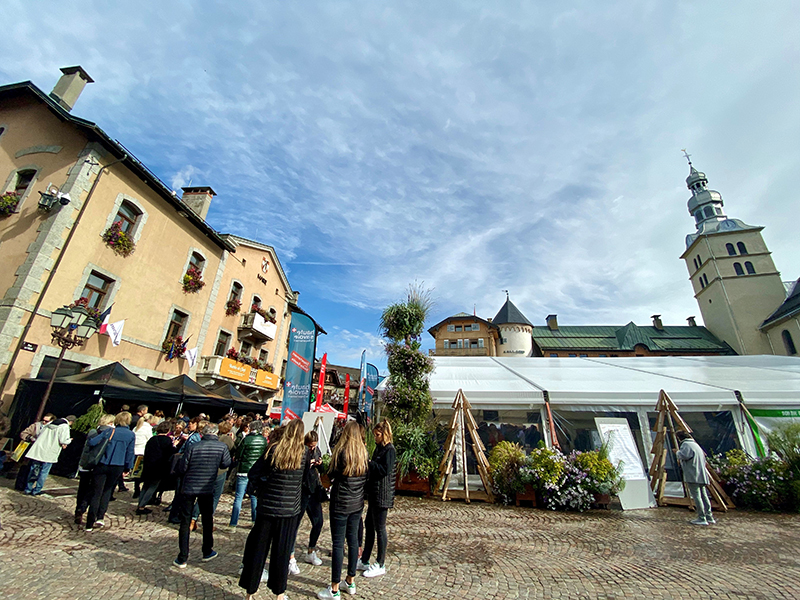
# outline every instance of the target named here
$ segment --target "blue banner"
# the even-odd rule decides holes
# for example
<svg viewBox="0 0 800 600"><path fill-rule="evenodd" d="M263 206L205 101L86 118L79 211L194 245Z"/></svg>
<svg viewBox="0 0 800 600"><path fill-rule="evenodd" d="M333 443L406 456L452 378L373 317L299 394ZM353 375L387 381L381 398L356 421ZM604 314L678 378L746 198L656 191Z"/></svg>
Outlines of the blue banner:
<svg viewBox="0 0 800 600"><path fill-rule="evenodd" d="M312 319L305 315L293 312L291 316L291 327L289 337L288 354L281 414L281 420L299 418L308 410L311 397L316 341L316 326Z"/></svg>
<svg viewBox="0 0 800 600"><path fill-rule="evenodd" d="M365 410L371 419L373 416L373 402L379 380L379 372L376 366L371 364L367 363L366 368L365 402Z"/></svg>
<svg viewBox="0 0 800 600"><path fill-rule="evenodd" d="M363 350L361 357L360 378L357 398L358 400L358 411L364 412L365 408L365 396L364 398L366 379L366 350Z"/></svg>

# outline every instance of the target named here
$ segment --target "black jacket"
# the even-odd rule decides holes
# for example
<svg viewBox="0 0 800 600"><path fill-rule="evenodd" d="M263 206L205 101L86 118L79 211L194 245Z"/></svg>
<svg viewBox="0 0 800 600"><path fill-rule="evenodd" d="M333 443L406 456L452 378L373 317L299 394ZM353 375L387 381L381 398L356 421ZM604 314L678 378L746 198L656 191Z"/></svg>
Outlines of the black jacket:
<svg viewBox="0 0 800 600"><path fill-rule="evenodd" d="M165 435L155 435L148 440L145 446L143 461L143 466L142 479L146 481L158 481L170 477L171 467L171 458L177 451L172 442L171 438Z"/></svg>
<svg viewBox="0 0 800 600"><path fill-rule="evenodd" d="M219 469L224 469L230 467L231 459L227 446L214 435L205 435L201 441L191 446L182 456L177 466L177 472L183 476L181 492L189 496L208 494L212 494Z"/></svg>
<svg viewBox="0 0 800 600"><path fill-rule="evenodd" d="M301 493L304 477L309 467L308 453L306 452L300 469L294 470L278 470L274 468L271 455L267 452L267 457L261 456L249 470L248 477L250 483L256 491L257 501L257 514L273 518L290 518L301 514Z"/></svg>
<svg viewBox="0 0 800 600"><path fill-rule="evenodd" d="M363 511L366 486L368 476L368 472L363 475L357 476L346 476L341 473L343 469L340 467L329 472L329 476L332 482L330 512L340 514L351 514L355 512Z"/></svg>
<svg viewBox="0 0 800 600"><path fill-rule="evenodd" d="M368 499L371 505L382 508L392 508L394 499L396 454L393 444L389 443L385 445L377 445L369 465L369 478L367 488Z"/></svg>
<svg viewBox="0 0 800 600"><path fill-rule="evenodd" d="M318 466L311 466L311 462L317 459L321 458L321 452L318 446L312 451L306 447L306 459L309 463L309 467L306 472L303 480L302 493L304 497L315 497L319 493L318 490L322 489L322 486L318 469Z"/></svg>

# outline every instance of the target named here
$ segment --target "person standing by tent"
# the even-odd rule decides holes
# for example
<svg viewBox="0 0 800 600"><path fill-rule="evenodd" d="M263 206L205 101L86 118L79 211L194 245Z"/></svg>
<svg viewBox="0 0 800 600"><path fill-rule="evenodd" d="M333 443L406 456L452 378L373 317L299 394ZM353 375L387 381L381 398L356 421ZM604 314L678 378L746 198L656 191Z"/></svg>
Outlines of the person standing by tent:
<svg viewBox="0 0 800 600"><path fill-rule="evenodd" d="M116 415L114 421L114 427L107 431L88 439L86 443L91 448L106 443L105 450L93 472L92 485L93 491L84 531L91 532L95 526L104 528L104 516L111 498L115 486L125 472L129 472L133 468L135 436L130 427L131 413L122 411Z"/></svg>
<svg viewBox="0 0 800 600"><path fill-rule="evenodd" d="M136 427L140 419L146 417L148 413L149 407L146 405L139 405L135 414L132 415L130 427L133 431Z"/></svg>
<svg viewBox="0 0 800 600"><path fill-rule="evenodd" d="M144 453L147 442L153 435L153 428L156 423L155 418L150 413L141 416L135 427L132 427L135 437L134 454L135 454L134 477L134 492L132 496L133 499L138 499L140 494L141 479L140 470L140 464L143 460Z"/></svg>
<svg viewBox="0 0 800 600"><path fill-rule="evenodd" d="M270 444L266 454L260 457L249 471L249 479L258 496L256 521L247 538L243 559L243 567L238 585L246 590L248 600L258 591L267 557L269 554L269 569L268 586L279 600L284 599L289 571L289 562L301 513L302 480L309 465L303 441L304 426L302 421L294 420L285 427L278 441Z"/></svg>
<svg viewBox="0 0 800 600"><path fill-rule="evenodd" d="M44 426L56 419L56 416L52 413L46 413L41 421L34 422L20 433L20 440L31 445L35 442ZM30 462L27 458L27 452L31 449L28 447L18 464L20 464L15 483L15 489L21 492L25 490L30 472Z"/></svg>
<svg viewBox="0 0 800 600"><path fill-rule="evenodd" d="M253 421L245 424L242 430L245 435L236 451L238 465L233 506L229 526L234 527L238 526L238 522L244 496L248 489L249 485L248 475L250 470L259 458L264 455L268 444L267 439L263 434L263 423L259 421ZM251 487L250 492L251 515L252 521L256 521L257 498Z"/></svg>
<svg viewBox="0 0 800 600"><path fill-rule="evenodd" d="M364 505L364 498L368 472L369 455L363 440L361 425L354 421L350 421L344 427L332 456L329 474L332 484L330 503L330 523L332 546L331 584L317 593L319 600L331 600L340 598L340 585L344 554L344 542L346 537L348 546L348 567L345 581L348 593L352 595L356 593L354 578L357 572L358 550L358 529Z"/></svg>
<svg viewBox="0 0 800 600"><path fill-rule="evenodd" d="M682 468L683 478L696 509L696 518L690 522L696 525L707 525L716 523L712 513L711 501L707 489L710 479L706 467L706 456L703 450L688 432L680 431L676 433L680 446L677 456Z"/></svg>
<svg viewBox="0 0 800 600"><path fill-rule="evenodd" d="M94 467L89 464L92 458L92 447L89 446L88 440L105 431L113 427L115 416L110 414L102 414L98 421L97 427L89 431L79 462L78 475L79 473L79 483L76 500L76 507L74 515L74 523L81 526L83 515L87 509L93 494L93 489L92 484Z"/></svg>
<svg viewBox="0 0 800 600"><path fill-rule="evenodd" d="M143 462L142 479L142 488L136 512L137 516L148 514L152 511L146 507L160 487L161 483L169 478L173 455L177 452L169 435L171 427L169 422L163 421L156 426L156 435L150 438L145 445Z"/></svg>
<svg viewBox="0 0 800 600"><path fill-rule="evenodd" d="M366 536L362 555L359 561L359 566L364 568L363 576L369 578L385 575L385 559L387 544L386 520L389 509L393 507L394 497L396 452L393 443L392 429L388 421L384 419L372 429L376 445L372 459L369 464L369 476L367 490L369 503L365 521L365 530ZM377 562L369 565L369 560L377 534Z"/></svg>
<svg viewBox="0 0 800 600"><path fill-rule="evenodd" d="M73 414L63 419L57 419L43 427L36 440L28 452L27 457L31 462L30 474L24 494L37 496L42 493L43 486L53 464L57 462L61 451L71 442L70 428L76 418Z"/></svg>

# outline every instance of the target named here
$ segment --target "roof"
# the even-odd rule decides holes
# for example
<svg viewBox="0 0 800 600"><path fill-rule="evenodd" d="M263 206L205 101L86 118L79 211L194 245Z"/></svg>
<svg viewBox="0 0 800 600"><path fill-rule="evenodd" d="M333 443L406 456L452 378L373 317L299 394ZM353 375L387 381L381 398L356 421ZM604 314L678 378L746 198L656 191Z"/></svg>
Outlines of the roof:
<svg viewBox="0 0 800 600"><path fill-rule="evenodd" d="M276 268L281 279L289 293L293 294L292 288L283 268L276 251L273 246L232 234L224 234L222 237L228 240L233 240L234 245L242 245L251 247L260 250L271 253L274 258Z"/></svg>
<svg viewBox="0 0 800 600"><path fill-rule="evenodd" d="M800 314L800 278L795 283L793 289L783 303L760 325L760 329L766 329L773 325L786 319Z"/></svg>
<svg viewBox="0 0 800 600"><path fill-rule="evenodd" d="M428 329L429 334L435 338L436 337L435 332L438 328L453 321L461 321L468 320L474 322L479 322L485 324L489 328L499 329L497 325L494 323L472 314L469 314L464 312L460 312L445 319L434 325Z"/></svg>
<svg viewBox="0 0 800 600"><path fill-rule="evenodd" d="M72 124L86 134L88 138L100 141L110 153L117 158L121 158L123 163L165 200L215 244L226 251L235 252L235 246L225 239L177 196L174 192L118 141L111 138L98 126L93 122L74 116L59 105L56 101L30 81L0 86L0 97L18 95L29 94L45 104L55 116L65 122Z"/></svg>
<svg viewBox="0 0 800 600"><path fill-rule="evenodd" d="M662 330L651 326L639 326L631 322L624 326L560 326L556 331L545 327L534 327L532 334L535 343L543 352L560 350L587 351L632 351L636 345L642 345L654 352L681 352L727 354L735 354L731 347L717 338L703 326L664 326Z"/></svg>
<svg viewBox="0 0 800 600"><path fill-rule="evenodd" d="M508 298L492 321L493 324L526 324L532 326L532 324Z"/></svg>
<svg viewBox="0 0 800 600"><path fill-rule="evenodd" d="M597 410L626 410L633 406L655 407L660 390L665 390L679 406L693 406L701 410L729 410L738 405L737 391L749 407L800 407L800 358L776 356L681 356L613 358L551 358L438 357L434 359L434 370L430 378L430 388L436 411L449 409L458 390L462 390L474 408L482 409L531 411L543 405L546 393L554 409Z"/></svg>

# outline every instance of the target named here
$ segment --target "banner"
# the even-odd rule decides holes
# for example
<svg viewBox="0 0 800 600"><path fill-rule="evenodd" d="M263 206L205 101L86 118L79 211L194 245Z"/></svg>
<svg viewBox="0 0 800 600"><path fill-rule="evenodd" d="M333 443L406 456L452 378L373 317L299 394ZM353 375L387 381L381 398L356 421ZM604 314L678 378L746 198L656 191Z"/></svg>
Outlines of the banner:
<svg viewBox="0 0 800 600"><path fill-rule="evenodd" d="M321 363L318 382L318 386L316 398L316 402L314 412L319 412L321 407L324 394L325 381L326 375L326 371L327 353L325 353L322 358Z"/></svg>
<svg viewBox="0 0 800 600"><path fill-rule="evenodd" d="M366 368L365 399L365 410L370 418L373 416L373 406L375 391L379 381L379 373L377 367L374 365L367 363Z"/></svg>
<svg viewBox="0 0 800 600"><path fill-rule="evenodd" d="M363 350L361 356L360 379L357 397L357 403L358 411L364 411L364 401L363 396L365 384L366 376L366 350Z"/></svg>
<svg viewBox="0 0 800 600"><path fill-rule="evenodd" d="M344 394L343 412L345 419L347 416L349 408L350 390L350 375L348 372L346 375L345 391Z"/></svg>
<svg viewBox="0 0 800 600"><path fill-rule="evenodd" d="M302 418L303 413L307 411L311 398L313 371L313 365L316 347L316 327L314 322L307 316L300 313L293 312L291 316L291 327L289 335L288 358L285 379L281 419L291 418Z"/></svg>

